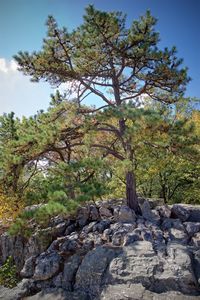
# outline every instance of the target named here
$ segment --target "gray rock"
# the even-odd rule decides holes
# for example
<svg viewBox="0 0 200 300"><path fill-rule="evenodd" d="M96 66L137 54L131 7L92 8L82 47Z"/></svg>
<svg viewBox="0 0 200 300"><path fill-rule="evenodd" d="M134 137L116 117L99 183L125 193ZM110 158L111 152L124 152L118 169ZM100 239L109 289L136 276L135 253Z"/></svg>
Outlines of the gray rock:
<svg viewBox="0 0 200 300"><path fill-rule="evenodd" d="M65 231L65 235L68 235L75 231L76 227L76 225L74 224L72 224L68 226Z"/></svg>
<svg viewBox="0 0 200 300"><path fill-rule="evenodd" d="M102 247L100 246L93 250L87 253L87 254L84 258L80 266L76 275L76 279L75 290L82 290L89 293L92 300L93 299L99 295L103 281L104 281L105 272L110 262L119 252L120 251L115 249L107 247Z"/></svg>
<svg viewBox="0 0 200 300"><path fill-rule="evenodd" d="M166 205L161 205L163 206L159 206L156 208L159 213L161 218L170 218L171 215L171 211L170 207Z"/></svg>
<svg viewBox="0 0 200 300"><path fill-rule="evenodd" d="M93 243L93 247L99 246L103 244L102 236L99 232L95 231L97 232L90 233L88 234L88 238L85 240L84 245L86 244L87 246L87 243L91 243L91 242ZM90 248L91 250L91 247Z"/></svg>
<svg viewBox="0 0 200 300"><path fill-rule="evenodd" d="M110 228L106 228L108 229L105 229L103 233L102 238L104 241L111 242L111 237L113 230Z"/></svg>
<svg viewBox="0 0 200 300"><path fill-rule="evenodd" d="M187 221L190 222L200 222L200 205L193 205L195 206L188 205L184 205L185 208L189 210L190 214L190 215Z"/></svg>
<svg viewBox="0 0 200 300"><path fill-rule="evenodd" d="M56 237L61 236L63 235L65 231L67 226L65 222L63 222L58 224L54 227L53 228L53 235Z"/></svg>
<svg viewBox="0 0 200 300"><path fill-rule="evenodd" d="M159 206L165 205L164 199L162 198L147 198L148 202L149 201L151 208L151 209L155 209L158 205Z"/></svg>
<svg viewBox="0 0 200 300"><path fill-rule="evenodd" d="M70 291L72 290L74 282L75 282L75 276L78 269L82 261L82 258L78 255L73 255L72 258L71 256L67 262L65 262L64 267L62 279L62 287Z"/></svg>
<svg viewBox="0 0 200 300"><path fill-rule="evenodd" d="M155 209L158 205L159 206L165 205L164 200L163 198L148 198L138 197L138 201L140 206L142 206L145 201L147 200L149 202L150 206L151 209Z"/></svg>
<svg viewBox="0 0 200 300"><path fill-rule="evenodd" d="M194 246L198 248L200 248L200 232L199 232L195 234L194 235L191 240Z"/></svg>
<svg viewBox="0 0 200 300"><path fill-rule="evenodd" d="M23 279L17 286L11 289L10 288L6 288L2 286L0 286L0 300L19 300L24 299L25 295L26 297L32 289L34 284L33 283L31 280Z"/></svg>
<svg viewBox="0 0 200 300"><path fill-rule="evenodd" d="M176 241L182 244L187 244L188 242L188 235L182 230L174 228L171 228L169 231L169 240L174 241Z"/></svg>
<svg viewBox="0 0 200 300"><path fill-rule="evenodd" d="M184 223L185 227L185 228L189 236L191 237L196 233L200 232L200 222L196 223L192 222L186 222Z"/></svg>
<svg viewBox="0 0 200 300"><path fill-rule="evenodd" d="M141 236L144 241L150 241L152 244L153 240L153 236L151 231L147 229L148 230L144 230L141 232Z"/></svg>
<svg viewBox="0 0 200 300"><path fill-rule="evenodd" d="M47 249L47 250L45 251L50 252L58 251L58 250L60 246L65 240L67 238L63 237L58 237L57 239L53 241Z"/></svg>
<svg viewBox="0 0 200 300"><path fill-rule="evenodd" d="M138 216L136 222L137 225L140 226L145 224L145 220L142 216Z"/></svg>
<svg viewBox="0 0 200 300"><path fill-rule="evenodd" d="M39 256L36 261L36 265L34 274L33 278L36 280L41 280L43 281L53 277L54 276L57 274L60 268L61 258L56 251L51 253L44 253Z"/></svg>
<svg viewBox="0 0 200 300"><path fill-rule="evenodd" d="M166 290L176 290L188 294L196 294L197 290L196 279L194 275L193 268L190 251L183 245L179 243L173 242L167 245L167 255L166 262L168 262L164 264L164 271L159 276L159 281L165 281L165 286Z"/></svg>
<svg viewBox="0 0 200 300"><path fill-rule="evenodd" d="M163 241L164 239L162 230L158 229L152 231L153 237L155 242L159 243L163 243Z"/></svg>
<svg viewBox="0 0 200 300"><path fill-rule="evenodd" d="M64 267L63 272L60 273L54 278L53 283L54 287L61 288L63 288L68 291L72 291L75 279L75 276L79 266L81 264L82 258L78 255L76 254L72 256L64 263Z"/></svg>
<svg viewBox="0 0 200 300"><path fill-rule="evenodd" d="M123 248L122 254L112 260L108 269L108 275L105 283L109 285L114 285L117 283L123 283L142 284L147 289L149 289L157 293L165 292L171 290L179 291L183 293L189 293L194 294L197 292L195 284L196 284L196 280L194 276L189 252L187 251L185 247L177 243L169 244L167 250L168 255L165 257L161 257L156 255L152 247L152 243L145 241L137 241L131 245Z"/></svg>
<svg viewBox="0 0 200 300"><path fill-rule="evenodd" d="M172 206L171 213L172 217L177 218L178 218L182 221L184 222L188 220L186 219L188 219L190 215L190 211L182 206L177 204L175 204Z"/></svg>
<svg viewBox="0 0 200 300"><path fill-rule="evenodd" d="M113 207L113 212L114 220L117 221L118 221L119 214L120 208L119 204L118 206Z"/></svg>
<svg viewBox="0 0 200 300"><path fill-rule="evenodd" d="M43 252L48 248L52 241L52 228L48 228L44 230L37 230L29 239L26 245L26 247L28 254L26 257L26 259L31 256L39 255L39 254Z"/></svg>
<svg viewBox="0 0 200 300"><path fill-rule="evenodd" d="M82 227L88 223L90 215L90 209L89 204L88 206L82 207L78 210L77 217L77 222L80 227Z"/></svg>
<svg viewBox="0 0 200 300"><path fill-rule="evenodd" d="M200 256L199 252L200 240L199 222L190 222L192 206L182 206L191 213L186 223L178 218L171 218L170 211L166 206L157 207L156 211L152 209L152 205L143 200L143 204L149 206L143 216L136 216L122 201L115 204L113 199L112 203L108 201L104 204L100 201L98 205L89 205L85 208L81 208L78 213L77 220L65 220L59 217L51 220L51 227L36 232L28 241L20 237L14 238L5 234L0 237L0 250L4 259L9 255L13 256L22 265L25 260L24 266L21 272L22 276L29 278L13 289L0 289L0 300L2 294L5 299L21 299L42 290L39 294L35 295L33 299L50 299L54 298L75 300L126 299L149 300L196 299L200 298L200 292L198 288L198 281L200 285ZM63 237L63 229L67 235ZM102 215L100 219L99 210ZM114 216L109 215L113 212Z"/></svg>
<svg viewBox="0 0 200 300"><path fill-rule="evenodd" d="M150 275L153 272L154 266L158 260L154 253L151 242L142 241L138 241L129 246L123 247L123 251L122 254L112 260L108 269L108 274L106 278L106 284L110 285L110 284L114 285L117 283L140 283L144 286L150 287L151 284Z"/></svg>
<svg viewBox="0 0 200 300"><path fill-rule="evenodd" d="M94 205L90 205L90 220L94 221L98 221L100 218L98 210L96 206Z"/></svg>
<svg viewBox="0 0 200 300"><path fill-rule="evenodd" d="M95 221L93 222L91 222L87 225L83 227L82 232L87 234L93 231L94 224L95 226L97 222Z"/></svg>
<svg viewBox="0 0 200 300"><path fill-rule="evenodd" d="M35 267L36 257L37 256L32 256L26 260L22 270L21 269L20 275L25 278L29 278L33 276Z"/></svg>
<svg viewBox="0 0 200 300"><path fill-rule="evenodd" d="M98 231L99 233L103 233L103 231L109 227L111 222L109 221L111 220L102 220L93 226L93 231Z"/></svg>
<svg viewBox="0 0 200 300"><path fill-rule="evenodd" d="M111 225L111 228L113 232L112 237L111 235L112 243L113 245L118 246L122 245L124 243L124 239L129 232L133 232L135 229L136 224L134 223L116 223Z"/></svg>
<svg viewBox="0 0 200 300"><path fill-rule="evenodd" d="M75 233L73 233L69 236L65 237L65 238L61 244L59 248L60 251L63 252L76 252L80 247L78 239L78 235Z"/></svg>
<svg viewBox="0 0 200 300"><path fill-rule="evenodd" d="M137 241L142 240L142 239L141 235L136 232L137 233L132 232L134 233L129 233L124 237L123 246L128 246L136 242Z"/></svg>
<svg viewBox="0 0 200 300"><path fill-rule="evenodd" d="M112 237L112 244L116 246L119 246L123 244L124 242L124 238L125 234L121 232L115 232Z"/></svg>
<svg viewBox="0 0 200 300"><path fill-rule="evenodd" d="M60 289L55 288L51 288L42 291L33 296L23 298L23 300L57 300L88 300L88 296L82 292L76 291L78 292L68 292L60 288Z"/></svg>
<svg viewBox="0 0 200 300"><path fill-rule="evenodd" d="M127 299L134 300L198 300L200 296L191 296L182 294L182 293L170 291L170 292L158 294L145 289L141 284L117 284L115 285L110 285L105 287L102 292L100 298L100 300L123 300Z"/></svg>
<svg viewBox="0 0 200 300"><path fill-rule="evenodd" d="M100 299L101 300L122 300L126 299L137 300L143 299L143 296L145 292L145 288L140 284L122 284L109 285L105 287L104 288L101 294Z"/></svg>
<svg viewBox="0 0 200 300"><path fill-rule="evenodd" d="M152 211L150 206L149 201L145 200L141 206L142 215L145 219L155 223L159 222L160 219L159 214L157 211Z"/></svg>
<svg viewBox="0 0 200 300"><path fill-rule="evenodd" d="M101 207L100 206L99 211L101 218L107 218L112 217L112 213L111 210L105 207Z"/></svg>
<svg viewBox="0 0 200 300"><path fill-rule="evenodd" d="M3 233L0 237L0 248L1 258L2 262L5 262L8 257L11 256L13 257L15 264L16 265L18 270L21 270L22 268L27 255L28 249L25 248L26 239L21 236L17 236L15 237L11 236L7 233Z"/></svg>
<svg viewBox="0 0 200 300"><path fill-rule="evenodd" d="M195 251L193 257L193 261L194 271L197 281L199 285L200 288L200 248L199 250Z"/></svg>
<svg viewBox="0 0 200 300"><path fill-rule="evenodd" d="M165 218L161 226L162 230L168 231L172 228L176 228L175 229L184 231L184 227L182 223L179 219L166 218L166 220Z"/></svg>
<svg viewBox="0 0 200 300"><path fill-rule="evenodd" d="M130 223L135 222L136 218L136 216L133 210L128 207L124 205L125 206L121 206L120 211L119 209L118 220L119 222Z"/></svg>

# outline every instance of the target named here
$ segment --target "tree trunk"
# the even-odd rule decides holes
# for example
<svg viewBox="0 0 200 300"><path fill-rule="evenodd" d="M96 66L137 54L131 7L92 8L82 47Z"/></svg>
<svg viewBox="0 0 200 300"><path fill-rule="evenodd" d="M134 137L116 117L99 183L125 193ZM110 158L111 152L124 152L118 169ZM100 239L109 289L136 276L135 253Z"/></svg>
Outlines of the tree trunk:
<svg viewBox="0 0 200 300"><path fill-rule="evenodd" d="M136 214L141 214L141 211L138 202L136 191L136 186L134 173L132 171L128 171L126 175L126 192L127 206L134 210Z"/></svg>
<svg viewBox="0 0 200 300"><path fill-rule="evenodd" d="M139 206L136 191L136 183L134 173L133 171L128 171L126 174L126 192L127 206L135 211L136 214L141 214L141 210ZM131 141L130 137L128 140L123 140L126 128L126 122L124 119L120 119L119 122L119 126L125 152L126 152L127 156L132 164L133 164L134 157L133 156L133 151L131 145Z"/></svg>

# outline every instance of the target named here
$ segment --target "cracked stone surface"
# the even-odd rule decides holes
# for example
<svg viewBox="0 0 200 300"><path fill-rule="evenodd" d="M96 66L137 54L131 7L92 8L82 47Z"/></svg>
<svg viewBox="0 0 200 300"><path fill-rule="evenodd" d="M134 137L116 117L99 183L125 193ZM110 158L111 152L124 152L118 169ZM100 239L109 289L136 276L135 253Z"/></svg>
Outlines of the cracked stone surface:
<svg viewBox="0 0 200 300"><path fill-rule="evenodd" d="M9 300L26 299L35 300L39 299L102 300L122 300L126 299L133 300L187 300L200 299L200 219L200 208L196 207L176 205L169 207L158 201L158 208L153 201L142 199L141 206L144 216L138 216L125 205L123 200L117 201L105 201L83 207L78 211L76 219L65 219L57 217L48 228L43 230L42 234L43 240L39 239L38 232L27 241L20 237L10 237L6 232L0 236L0 246L1 260L5 261L8 255L13 256L23 280L15 288L11 289L0 287L0 299Z"/></svg>

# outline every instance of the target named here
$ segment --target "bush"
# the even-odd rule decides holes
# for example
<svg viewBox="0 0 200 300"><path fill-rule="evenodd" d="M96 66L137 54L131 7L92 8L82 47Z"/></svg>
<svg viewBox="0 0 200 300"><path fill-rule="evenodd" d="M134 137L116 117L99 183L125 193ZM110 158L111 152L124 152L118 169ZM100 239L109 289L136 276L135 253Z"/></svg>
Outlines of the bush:
<svg viewBox="0 0 200 300"><path fill-rule="evenodd" d="M14 263L13 259L10 255L5 262L0 268L0 285L4 286L8 288L12 288L16 286L19 281L19 277L17 274L16 267Z"/></svg>
<svg viewBox="0 0 200 300"><path fill-rule="evenodd" d="M17 235L21 235L27 238L29 238L32 234L33 233L36 226L42 228L44 228L48 226L50 222L52 217L59 215L67 216L75 213L78 207L78 203L76 201L68 200L67 202L66 200L65 205L64 205L58 202L52 201L51 201L32 211L25 211L20 214L16 219L14 223L10 226L9 231L10 235L16 236Z"/></svg>

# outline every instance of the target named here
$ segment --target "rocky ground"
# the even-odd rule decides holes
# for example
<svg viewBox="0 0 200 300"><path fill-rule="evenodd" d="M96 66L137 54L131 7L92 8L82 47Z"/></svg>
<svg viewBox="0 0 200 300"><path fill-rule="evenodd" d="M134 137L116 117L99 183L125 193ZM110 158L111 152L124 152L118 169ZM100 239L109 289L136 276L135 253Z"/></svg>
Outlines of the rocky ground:
<svg viewBox="0 0 200 300"><path fill-rule="evenodd" d="M35 233L28 241L21 236L13 238L6 233L0 235L0 246L2 263L10 254L14 259L23 280L14 289L0 288L0 299L7 300L23 299L84 300L122 300L126 299L133 300L184 300L200 299L200 207L177 205L169 207L155 201L140 200L143 216L137 216L121 201L108 201L89 204L79 210L76 218L72 219L55 218L49 227Z"/></svg>

